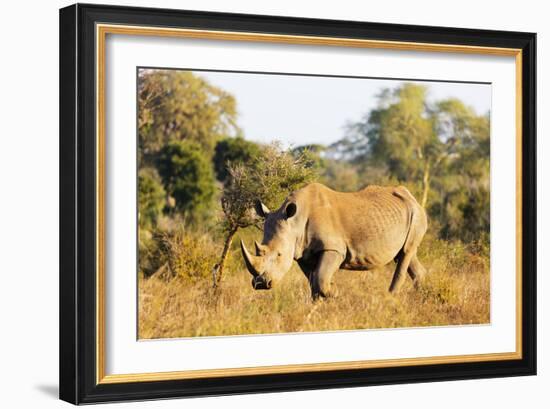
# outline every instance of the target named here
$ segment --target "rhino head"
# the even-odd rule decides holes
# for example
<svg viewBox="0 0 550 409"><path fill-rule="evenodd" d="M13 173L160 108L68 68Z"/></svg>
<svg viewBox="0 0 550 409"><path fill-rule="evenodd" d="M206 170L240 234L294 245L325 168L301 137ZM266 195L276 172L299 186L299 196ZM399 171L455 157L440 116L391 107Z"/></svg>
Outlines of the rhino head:
<svg viewBox="0 0 550 409"><path fill-rule="evenodd" d="M241 248L246 267L252 275L252 285L254 289L270 289L278 283L292 266L299 229L297 212L298 212L297 204L289 199L276 211L272 212L262 203L258 200L255 206L256 213L264 219L264 235L261 245L255 241L255 255L251 254L241 239Z"/></svg>

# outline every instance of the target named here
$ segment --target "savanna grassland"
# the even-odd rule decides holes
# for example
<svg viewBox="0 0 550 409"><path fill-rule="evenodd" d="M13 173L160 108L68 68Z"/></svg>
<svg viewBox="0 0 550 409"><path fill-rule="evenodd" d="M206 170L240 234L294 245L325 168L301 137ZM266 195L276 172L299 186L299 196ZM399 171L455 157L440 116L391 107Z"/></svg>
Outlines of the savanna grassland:
<svg viewBox="0 0 550 409"><path fill-rule="evenodd" d="M429 272L421 288L415 290L409 278L398 295L389 294L388 288L393 272L393 265L377 271L337 271L333 284L337 290L336 297L312 303L309 283L295 262L279 287L266 291L256 291L250 286L251 277L243 263L238 246L230 251L226 273L218 289L212 288L212 280L208 269L202 274L192 271L182 263L177 276L159 273L148 278L139 277L139 338L161 338L298 332L470 324L481 324L490 322L490 286L489 259L481 248L460 243L449 243L427 236L418 254ZM194 241L203 251L208 248L212 251L212 262L218 256L216 245L205 238ZM179 254L180 263L190 254ZM209 260L206 256L202 261L206 269Z"/></svg>
<svg viewBox="0 0 550 409"><path fill-rule="evenodd" d="M312 137L300 145L260 142L239 126L239 97L210 82L202 72L144 69L138 71L138 218L139 222L138 305L139 338L182 337L452 325L483 324L490 322L490 164L490 111L480 113L452 95L438 100L431 99L437 83L421 84L397 80L391 88L382 88L371 102L359 96L361 117L351 118L341 111L342 131L332 135L330 144ZM407 187L427 213L429 228L417 254L428 272L421 288L414 288L409 278L398 294L388 293L394 265L375 271L338 271L333 278L336 296L313 303L309 284L296 263L277 287L267 291L254 291L238 245L241 238L251 247L253 239L262 242L262 220L254 211L259 201L275 211L290 193L316 181L336 191L353 192L371 185ZM299 101L301 120L285 122L284 106L272 104L270 96L258 91L255 103L276 114L265 122L270 133L272 121L278 121L281 138L323 119L313 110L319 103L306 96ZM285 99L285 82L273 82L278 76L269 75L262 77L272 92ZM216 84L223 83L223 73L216 73ZM484 87L489 85L457 84L461 87ZM330 105L331 94L321 103Z"/></svg>

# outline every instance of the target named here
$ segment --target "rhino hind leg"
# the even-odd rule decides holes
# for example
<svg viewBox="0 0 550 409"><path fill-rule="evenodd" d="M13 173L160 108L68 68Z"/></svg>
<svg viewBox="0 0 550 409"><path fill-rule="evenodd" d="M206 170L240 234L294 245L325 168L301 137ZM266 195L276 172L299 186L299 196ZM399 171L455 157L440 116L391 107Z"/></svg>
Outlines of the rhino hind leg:
<svg viewBox="0 0 550 409"><path fill-rule="evenodd" d="M316 300L320 297L329 297L334 294L331 289L331 284L333 275L340 267L344 259L342 255L335 251L325 251L321 253L317 266L310 277L310 282L313 300Z"/></svg>
<svg viewBox="0 0 550 409"><path fill-rule="evenodd" d="M406 277L406 273L408 270L412 259L415 255L415 252L402 252L398 257L397 265L394 273L392 281L389 290L391 293L398 292L402 285Z"/></svg>
<svg viewBox="0 0 550 409"><path fill-rule="evenodd" d="M403 247L397 257L397 266L389 290L391 292L398 292L403 284L407 271L417 286L425 273L425 269L419 261L416 254L419 246L427 230L427 219L424 211L416 202L406 201L408 208L409 206L410 216L409 230Z"/></svg>
<svg viewBox="0 0 550 409"><path fill-rule="evenodd" d="M415 254L410 263L407 271L408 271L409 275L413 282L416 288L421 284L426 274L426 270L419 260L416 254Z"/></svg>

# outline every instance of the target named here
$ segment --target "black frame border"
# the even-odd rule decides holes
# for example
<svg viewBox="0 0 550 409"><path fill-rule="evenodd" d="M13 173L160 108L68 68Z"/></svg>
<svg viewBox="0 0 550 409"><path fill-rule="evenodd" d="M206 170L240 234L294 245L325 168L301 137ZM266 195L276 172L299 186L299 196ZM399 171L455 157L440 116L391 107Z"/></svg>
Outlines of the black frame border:
<svg viewBox="0 0 550 409"><path fill-rule="evenodd" d="M60 9L60 151L60 333L60 399L76 404L101 402L318 389L513 376L536 375L536 74L536 34L528 33L298 18L97 5L77 4ZM509 48L522 49L522 95L522 283L522 359L514 360L329 371L110 384L96 384L96 170L95 23L205 29L214 30L347 38Z"/></svg>

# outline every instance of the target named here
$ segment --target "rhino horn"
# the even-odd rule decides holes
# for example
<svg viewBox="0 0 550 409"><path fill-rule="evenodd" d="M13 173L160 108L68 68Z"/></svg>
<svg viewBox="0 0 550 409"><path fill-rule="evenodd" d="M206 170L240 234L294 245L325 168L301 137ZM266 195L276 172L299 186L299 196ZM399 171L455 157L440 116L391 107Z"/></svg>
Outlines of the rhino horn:
<svg viewBox="0 0 550 409"><path fill-rule="evenodd" d="M260 264L260 257L251 255L248 251L243 241L241 240L240 245L241 243L241 248L244 260L247 268L251 274L255 277L256 277L260 274L258 271L258 267Z"/></svg>

